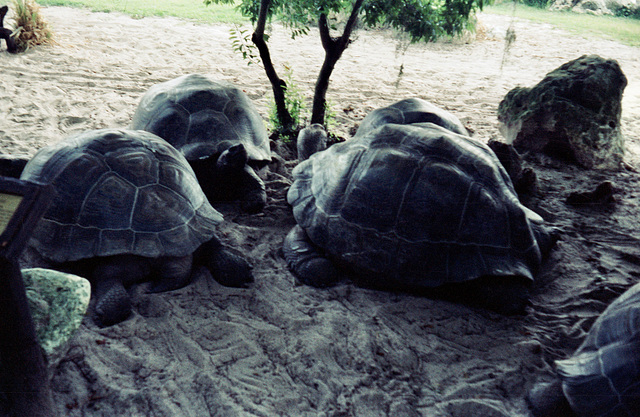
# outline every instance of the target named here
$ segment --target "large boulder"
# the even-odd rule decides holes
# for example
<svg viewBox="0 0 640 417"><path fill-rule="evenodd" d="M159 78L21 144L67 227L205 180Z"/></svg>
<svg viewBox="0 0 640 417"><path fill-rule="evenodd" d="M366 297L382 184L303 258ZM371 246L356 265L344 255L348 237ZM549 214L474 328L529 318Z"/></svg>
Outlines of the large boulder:
<svg viewBox="0 0 640 417"><path fill-rule="evenodd" d="M507 94L498 107L498 118L501 123L500 129L507 141L520 151L542 152L571 160L586 168L605 169L618 169L622 162L624 151L624 141L620 126L622 93L628 81L616 61L593 55L586 55L567 63L547 74L542 81L532 88L516 87Z"/></svg>
<svg viewBox="0 0 640 417"><path fill-rule="evenodd" d="M89 305L91 290L89 281L78 276L43 268L22 269L22 274L25 285L27 298L34 324L38 341L46 354L49 365L55 364L65 355L67 343L80 326Z"/></svg>
<svg viewBox="0 0 640 417"><path fill-rule="evenodd" d="M597 15L612 15L623 16L638 13L638 9L640 9L640 3L636 0L556 0L551 3L550 8L552 10L571 11L579 13L583 13Z"/></svg>

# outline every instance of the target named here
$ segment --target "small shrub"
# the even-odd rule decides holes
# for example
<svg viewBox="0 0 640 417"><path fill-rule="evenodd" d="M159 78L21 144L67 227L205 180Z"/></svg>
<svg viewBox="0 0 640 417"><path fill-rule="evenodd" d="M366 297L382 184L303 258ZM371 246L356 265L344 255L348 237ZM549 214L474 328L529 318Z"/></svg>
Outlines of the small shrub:
<svg viewBox="0 0 640 417"><path fill-rule="evenodd" d="M244 29L240 26L236 24L230 31L230 39L234 50L240 53L247 62L248 65L255 64L260 65L261 63L256 46L252 43L251 39L252 33L248 29ZM266 42L268 39L268 35L264 34Z"/></svg>
<svg viewBox="0 0 640 417"><path fill-rule="evenodd" d="M12 35L20 51L26 50L34 46L53 44L53 35L48 24L42 16L39 5L34 0L13 0L12 5L15 12L14 18L13 31Z"/></svg>
<svg viewBox="0 0 640 417"><path fill-rule="evenodd" d="M337 114L335 110L335 104L328 99L325 103L325 115L324 124L325 128L328 132L335 128L337 124Z"/></svg>
<svg viewBox="0 0 640 417"><path fill-rule="evenodd" d="M630 8L626 6L622 6L616 10L615 11L615 16L636 19L640 19L640 4L639 6L634 8Z"/></svg>
<svg viewBox="0 0 640 417"><path fill-rule="evenodd" d="M293 69L288 65L284 65L283 79L286 83L285 100L287 108L293 120L296 129L304 123L306 109L305 100L301 90L293 78ZM271 130L281 136L283 132L283 128L277 116L277 110L274 102L271 102L268 120ZM283 137L285 141L289 138Z"/></svg>
<svg viewBox="0 0 640 417"><path fill-rule="evenodd" d="M553 0L521 0L522 3L529 6L540 8L546 8L551 4Z"/></svg>
<svg viewBox="0 0 640 417"><path fill-rule="evenodd" d="M298 133L310 119L310 115L301 89L293 77L293 71L291 66L284 64L283 79L286 83L285 98L285 102L288 110L294 122L294 129L290 132L285 132L277 116L277 109L274 101L270 102L268 124L269 129L272 133L272 137L280 139L287 143L292 141L296 138ZM325 114L324 125L326 130L329 131L337 125L337 114L332 103L328 99L325 103Z"/></svg>

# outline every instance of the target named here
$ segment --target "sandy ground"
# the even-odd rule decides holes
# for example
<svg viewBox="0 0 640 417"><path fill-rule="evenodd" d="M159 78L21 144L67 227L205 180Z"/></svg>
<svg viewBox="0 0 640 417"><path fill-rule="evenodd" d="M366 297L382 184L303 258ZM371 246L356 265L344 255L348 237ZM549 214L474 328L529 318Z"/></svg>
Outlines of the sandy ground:
<svg viewBox="0 0 640 417"><path fill-rule="evenodd" d="M286 175L264 172L270 199L263 215L243 216L233 207L221 207L227 221L219 233L226 242L241 249L253 263L256 282L249 290L222 288L204 271L185 289L161 294L146 294L143 285L132 289L136 311L130 320L102 330L86 319L64 358L53 370L53 389L60 416L529 416L524 395L536 380L551 375L553 359L571 354L595 318L615 297L640 278L639 172L590 172L538 157L531 161L540 178L540 197L532 205L549 223L562 231L562 237L536 283L532 307L525 317L508 317L439 300L362 289L346 284L325 291L298 285L281 258L281 241L294 222L284 198L289 181ZM95 128L127 126L141 96L151 85L187 73L202 72L234 83L246 91L266 118L271 91L260 66L248 65L230 48L228 25L204 26L171 18L134 19L118 14L104 14L66 8L47 8L43 10L55 31L58 44L14 56L0 51L0 148L7 153L33 154L38 148L76 132ZM627 142L627 164L640 169L640 50L611 41L575 36L548 26L483 13L480 17L485 36L471 43L457 42L410 46L403 55L389 32L360 31L335 70L328 96L337 114L337 132L345 137L370 110L411 96L422 97L456 114L480 141L499 136L495 109L504 95L516 85L532 85L561 64L587 53L617 59L629 81L623 100L623 129ZM292 42L285 30L276 27L270 41L276 65L289 64L302 89L310 95L323 55L316 32ZM606 179L616 184L616 204L605 207L571 207L564 200L572 190L590 190ZM512 24L518 38L505 55L504 33Z"/></svg>

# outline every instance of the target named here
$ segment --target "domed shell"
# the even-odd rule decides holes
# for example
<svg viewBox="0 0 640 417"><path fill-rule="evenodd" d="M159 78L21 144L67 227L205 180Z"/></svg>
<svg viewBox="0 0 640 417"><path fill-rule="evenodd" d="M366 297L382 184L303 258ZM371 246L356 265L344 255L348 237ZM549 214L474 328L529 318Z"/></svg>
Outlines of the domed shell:
<svg viewBox="0 0 640 417"><path fill-rule="evenodd" d="M132 119L131 128L149 131L165 139L184 154L188 161L201 159L220 154L230 147L239 144L244 145L250 161L256 165L264 165L271 160L268 135L263 121L256 108L244 92L228 82L215 80L201 74L189 74L151 87L144 95Z"/></svg>
<svg viewBox="0 0 640 417"><path fill-rule="evenodd" d="M164 140L148 132L105 129L82 133L40 150L25 167L20 179L53 184L55 195L52 203L38 224L30 243L41 255L56 262L74 261L79 259L122 254L131 254L154 258L161 256L183 256L191 253L203 243L213 238L215 225L222 221L222 215L212 208L202 191L190 166L183 156Z"/></svg>
<svg viewBox="0 0 640 417"><path fill-rule="evenodd" d="M375 109L364 118L359 127L355 136L362 136L379 127L385 124L401 124L432 123L445 128L455 133L467 136L468 133L466 129L456 116L436 106L425 100L418 98L409 98L397 102L389 106Z"/></svg>
<svg viewBox="0 0 640 417"><path fill-rule="evenodd" d="M530 226L527 210L519 203L508 176L491 150L485 145L431 123L408 125L387 124L366 134L333 146L298 165L293 172L294 182L288 193L288 202L292 205L295 219L315 244L326 251L331 258L369 276L383 276L388 283L397 280L401 284L428 287L469 280L486 275L531 277L541 263L541 254Z"/></svg>
<svg viewBox="0 0 640 417"><path fill-rule="evenodd" d="M583 343L569 359L556 361L558 373L563 382L563 391L574 412L581 416L640 416L640 284L635 284L611 304L594 323Z"/></svg>

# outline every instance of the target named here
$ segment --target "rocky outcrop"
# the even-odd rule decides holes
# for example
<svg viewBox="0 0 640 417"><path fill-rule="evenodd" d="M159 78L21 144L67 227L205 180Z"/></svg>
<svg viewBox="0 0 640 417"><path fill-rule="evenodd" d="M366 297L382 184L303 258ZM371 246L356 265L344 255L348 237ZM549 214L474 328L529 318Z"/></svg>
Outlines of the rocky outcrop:
<svg viewBox="0 0 640 417"><path fill-rule="evenodd" d="M636 0L555 0L550 7L551 10L566 10L581 13L585 13L597 15L619 15L632 14L640 8L640 3Z"/></svg>
<svg viewBox="0 0 640 417"><path fill-rule="evenodd" d="M567 159L587 168L604 169L616 169L620 167L624 153L624 142L620 126L622 95L628 81L616 61L605 59L595 55L586 55L566 63L548 74L542 81L532 88L516 87L507 94L498 107L498 118L501 124L500 129L503 135L520 152L533 151Z"/></svg>

